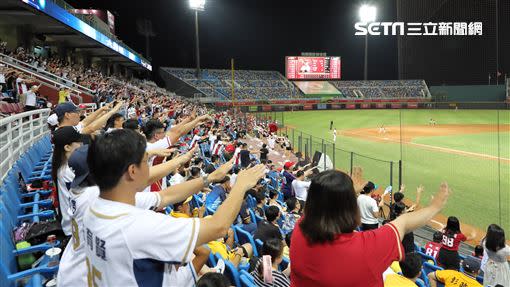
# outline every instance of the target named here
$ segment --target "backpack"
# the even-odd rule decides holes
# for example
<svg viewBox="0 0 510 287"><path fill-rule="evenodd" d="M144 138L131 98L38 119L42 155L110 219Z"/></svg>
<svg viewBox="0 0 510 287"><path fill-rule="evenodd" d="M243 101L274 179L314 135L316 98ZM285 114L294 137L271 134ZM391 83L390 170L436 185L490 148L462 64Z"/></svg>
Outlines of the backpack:
<svg viewBox="0 0 510 287"><path fill-rule="evenodd" d="M47 235L56 235L58 240L62 242L66 237L62 230L61 225L59 221L46 221L44 222L38 222L32 225L26 235L25 240L29 242L30 244L35 245L41 244L47 241Z"/></svg>
<svg viewBox="0 0 510 287"><path fill-rule="evenodd" d="M21 225L22 226L16 227L13 231L13 236L14 242L18 242L25 241L26 236L30 229L35 223L28 223L26 222Z"/></svg>

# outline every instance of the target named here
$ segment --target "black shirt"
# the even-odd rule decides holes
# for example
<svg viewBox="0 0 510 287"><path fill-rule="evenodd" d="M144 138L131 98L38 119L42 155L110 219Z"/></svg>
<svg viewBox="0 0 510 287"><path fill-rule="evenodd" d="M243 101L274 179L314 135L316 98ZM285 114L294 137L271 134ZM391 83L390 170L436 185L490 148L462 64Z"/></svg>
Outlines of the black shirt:
<svg viewBox="0 0 510 287"><path fill-rule="evenodd" d="M267 160L267 155L269 152L267 148L261 148L260 151L260 158L261 162L263 160Z"/></svg>
<svg viewBox="0 0 510 287"><path fill-rule="evenodd" d="M248 166L250 163L250 151L248 150L241 150L239 154L240 154L240 157L241 165L243 168L248 167Z"/></svg>
<svg viewBox="0 0 510 287"><path fill-rule="evenodd" d="M216 169L213 164L210 164L206 166L204 170L205 173L209 174L215 171Z"/></svg>
<svg viewBox="0 0 510 287"><path fill-rule="evenodd" d="M263 242L266 242L268 239L275 238L282 240L283 240L283 238L279 228L266 220L264 220L260 222L259 221L257 229L254 235L254 239L259 239Z"/></svg>

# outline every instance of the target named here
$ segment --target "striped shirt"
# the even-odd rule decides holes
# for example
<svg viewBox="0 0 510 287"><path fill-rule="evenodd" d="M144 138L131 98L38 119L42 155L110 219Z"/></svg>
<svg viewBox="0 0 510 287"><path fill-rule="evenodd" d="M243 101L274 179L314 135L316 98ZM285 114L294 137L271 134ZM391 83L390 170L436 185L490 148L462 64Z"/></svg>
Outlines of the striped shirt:
<svg viewBox="0 0 510 287"><path fill-rule="evenodd" d="M258 274L259 266L262 261L262 257L257 263L254 270L251 274L253 276L255 285L259 287L289 287L290 285L290 281L288 277L280 271L276 270L272 270L273 283L265 283L264 280L263 276Z"/></svg>

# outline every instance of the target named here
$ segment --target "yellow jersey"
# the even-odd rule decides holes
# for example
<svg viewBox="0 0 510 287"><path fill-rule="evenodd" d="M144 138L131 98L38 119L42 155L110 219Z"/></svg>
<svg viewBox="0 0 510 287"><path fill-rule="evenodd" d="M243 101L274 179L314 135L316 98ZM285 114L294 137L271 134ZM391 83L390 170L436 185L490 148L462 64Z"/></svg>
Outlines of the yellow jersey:
<svg viewBox="0 0 510 287"><path fill-rule="evenodd" d="M445 284L445 287L483 287L476 279L465 274L457 271L451 270L443 270L441 271L435 271L435 275L437 279Z"/></svg>

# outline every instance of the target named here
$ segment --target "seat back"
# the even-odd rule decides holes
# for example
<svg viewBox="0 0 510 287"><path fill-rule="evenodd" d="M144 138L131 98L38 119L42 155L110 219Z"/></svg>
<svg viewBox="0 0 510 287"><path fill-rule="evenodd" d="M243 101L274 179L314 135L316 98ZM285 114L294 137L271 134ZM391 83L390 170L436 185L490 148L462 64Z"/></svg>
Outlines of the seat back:
<svg viewBox="0 0 510 287"><path fill-rule="evenodd" d="M4 225L3 222L0 222L0 268L3 273L8 275L16 272L17 268L16 258L13 253L14 248L14 244L11 237L9 232Z"/></svg>
<svg viewBox="0 0 510 287"><path fill-rule="evenodd" d="M241 286L244 287L256 287L257 285L255 283L253 276L246 271L245 270L241 270L240 272L240 276Z"/></svg>
<svg viewBox="0 0 510 287"><path fill-rule="evenodd" d="M253 250L253 254L258 257L258 254L254 238L253 237L249 232L245 231L242 227L238 226L234 226L234 231L237 236L238 240L238 243L242 245L242 244L249 243L251 244Z"/></svg>
<svg viewBox="0 0 510 287"><path fill-rule="evenodd" d="M417 253L421 256L422 262L428 262L429 260L433 262L434 265L437 265L436 259L435 258L420 251L416 251L416 253Z"/></svg>
<svg viewBox="0 0 510 287"><path fill-rule="evenodd" d="M225 263L225 270L224 274L229 278L230 282L236 286L241 286L239 275L239 273L237 269L229 260L222 258L222 256L218 253L215 254L215 255L217 259L223 259Z"/></svg>
<svg viewBox="0 0 510 287"><path fill-rule="evenodd" d="M429 263L430 262L424 262L423 265L423 270L425 273L427 275L432 272L439 271L439 270L443 270L443 268Z"/></svg>

